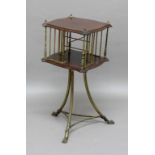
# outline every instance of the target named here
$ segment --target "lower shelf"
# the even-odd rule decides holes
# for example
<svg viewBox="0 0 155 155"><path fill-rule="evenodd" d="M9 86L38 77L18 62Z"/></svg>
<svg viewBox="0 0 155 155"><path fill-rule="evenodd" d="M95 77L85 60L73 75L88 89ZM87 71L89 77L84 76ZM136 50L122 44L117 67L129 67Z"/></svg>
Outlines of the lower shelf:
<svg viewBox="0 0 155 155"><path fill-rule="evenodd" d="M97 67L105 62L109 61L108 58L106 58L94 55L92 56L91 54L87 54L87 60L86 67L84 68L82 68L81 64L82 52L73 50L69 51L71 52L66 51L64 54L64 57L62 61L62 55L59 53L55 53L51 55L46 58L42 58L42 61L45 62L58 66L63 68L70 69L80 72L85 72L89 70Z"/></svg>

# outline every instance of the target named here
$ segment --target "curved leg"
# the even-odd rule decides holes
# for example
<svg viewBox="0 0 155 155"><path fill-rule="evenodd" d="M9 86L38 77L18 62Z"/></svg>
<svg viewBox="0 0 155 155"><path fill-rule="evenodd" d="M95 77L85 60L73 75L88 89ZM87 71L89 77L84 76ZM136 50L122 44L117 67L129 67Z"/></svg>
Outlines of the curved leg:
<svg viewBox="0 0 155 155"><path fill-rule="evenodd" d="M71 79L70 94L70 100L69 113L68 117L67 124L65 132L65 134L64 138L62 142L65 143L67 143L69 136L69 132L71 125L71 120L73 108L73 104L74 100L73 102L74 98L74 73L75 72L71 71Z"/></svg>
<svg viewBox="0 0 155 155"><path fill-rule="evenodd" d="M84 76L84 80L86 91L88 95L88 97L90 101L90 102L97 113L99 114L102 119L104 119L104 121L108 124L114 124L114 121L110 120L107 118L105 118L107 117L103 115L98 108L93 100L93 99L90 92L88 85L87 78L87 73L84 73L83 76Z"/></svg>
<svg viewBox="0 0 155 155"><path fill-rule="evenodd" d="M67 88L66 92L65 97L61 106L60 107L57 111L52 113L53 116L58 116L64 107L67 101L67 100L69 93L71 82L71 72L69 69L68 76L68 81Z"/></svg>

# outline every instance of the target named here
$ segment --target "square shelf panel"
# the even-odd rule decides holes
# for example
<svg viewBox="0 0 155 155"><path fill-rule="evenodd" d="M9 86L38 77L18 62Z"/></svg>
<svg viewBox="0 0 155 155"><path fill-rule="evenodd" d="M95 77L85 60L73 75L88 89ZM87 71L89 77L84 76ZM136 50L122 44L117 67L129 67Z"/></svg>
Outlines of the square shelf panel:
<svg viewBox="0 0 155 155"><path fill-rule="evenodd" d="M68 18L63 18L54 20L52 21L46 22L42 25L45 27L49 27L61 30L68 32L72 32L84 35L85 34L89 34L95 32L101 31L107 28L112 27L112 25L108 23L105 23L94 20L87 19L74 17L66 17Z"/></svg>
<svg viewBox="0 0 155 155"><path fill-rule="evenodd" d="M69 53L69 51L65 51L64 57L62 60L62 55L59 53L55 53L46 58L43 58L42 61L45 62L58 66L64 68L74 70L80 72L85 72L89 70L97 67L105 62L109 61L108 58L106 58L94 55L93 56L91 54L87 54L87 64L85 68L82 68L81 66L81 62L82 52L73 50L72 49ZM93 60L93 62L91 62L92 57L93 57L94 62Z"/></svg>

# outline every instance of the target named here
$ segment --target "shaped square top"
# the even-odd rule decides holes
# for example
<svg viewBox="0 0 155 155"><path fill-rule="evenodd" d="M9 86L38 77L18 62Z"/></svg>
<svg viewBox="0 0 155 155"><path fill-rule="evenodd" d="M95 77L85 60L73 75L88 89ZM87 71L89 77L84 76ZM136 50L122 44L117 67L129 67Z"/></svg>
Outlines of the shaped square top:
<svg viewBox="0 0 155 155"><path fill-rule="evenodd" d="M45 27L49 27L61 30L63 31L72 32L80 34L88 34L99 31L103 30L107 28L112 27L112 25L108 23L105 23L93 20L81 18L74 17L70 16L70 17L58 19L52 21L46 22L43 23L44 28Z"/></svg>

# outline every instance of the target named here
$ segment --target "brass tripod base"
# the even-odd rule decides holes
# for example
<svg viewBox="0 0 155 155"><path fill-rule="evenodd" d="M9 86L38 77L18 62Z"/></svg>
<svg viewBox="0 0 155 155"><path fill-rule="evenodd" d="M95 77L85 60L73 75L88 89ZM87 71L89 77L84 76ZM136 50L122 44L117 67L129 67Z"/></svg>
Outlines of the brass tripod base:
<svg viewBox="0 0 155 155"><path fill-rule="evenodd" d="M64 137L62 141L63 143L67 143L69 138L70 129L77 124L86 120L88 120L96 118L102 118L106 123L110 125L113 124L114 124L114 122L113 120L109 120L106 116L102 114L98 108L93 100L92 95L91 97L90 91L88 85L87 79L87 75L86 73L82 74L84 75L84 82L87 94L90 102L93 107L98 114L98 116L92 116L77 114L73 114L74 97L74 71L70 70L69 71L68 80L68 84L66 94L63 102L59 109L55 112L51 113L53 114L51 115L56 117L61 113L63 113L67 118L67 123ZM85 119L80 121L73 124L71 124L71 119L72 115L83 117L87 117ZM70 101L69 112L67 112L63 111L63 109L67 101L67 99L69 95L70 92Z"/></svg>

